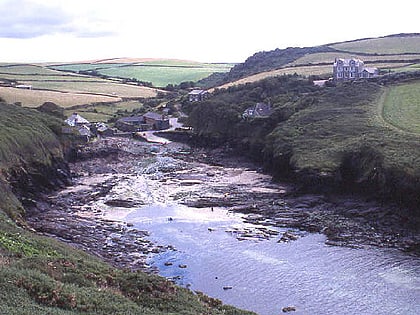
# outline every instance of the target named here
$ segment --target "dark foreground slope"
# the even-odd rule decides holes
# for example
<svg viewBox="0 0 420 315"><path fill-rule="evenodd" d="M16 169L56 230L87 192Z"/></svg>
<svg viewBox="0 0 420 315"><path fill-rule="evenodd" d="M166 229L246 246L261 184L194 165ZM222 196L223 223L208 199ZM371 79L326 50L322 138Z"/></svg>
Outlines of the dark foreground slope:
<svg viewBox="0 0 420 315"><path fill-rule="evenodd" d="M269 171L283 179L287 178L301 185L303 191L355 192L394 202L410 209L412 215L420 216L420 173L419 164L420 148L418 135L397 131L389 126L382 120L379 109L387 88L386 84L393 84L404 76L396 78L387 77L376 82L357 82L322 88L315 87L310 80L296 76L282 76L263 80L258 82L216 91L210 99L197 105L189 105L184 108L190 111L189 123L194 129L201 142L208 144L229 144L238 150L262 162ZM242 115L246 108L256 103L263 102L271 103L274 112L269 116L250 119L244 119Z"/></svg>
<svg viewBox="0 0 420 315"><path fill-rule="evenodd" d="M57 133L61 128L60 122L49 116L17 106L0 103L0 280L0 314L64 314L232 314L252 314L223 305L218 301L176 286L160 277L139 272L129 272L114 268L96 258L50 238L37 235L25 226L25 205L32 205L39 193L60 187L69 181L68 172L64 158L62 142L57 138Z"/></svg>

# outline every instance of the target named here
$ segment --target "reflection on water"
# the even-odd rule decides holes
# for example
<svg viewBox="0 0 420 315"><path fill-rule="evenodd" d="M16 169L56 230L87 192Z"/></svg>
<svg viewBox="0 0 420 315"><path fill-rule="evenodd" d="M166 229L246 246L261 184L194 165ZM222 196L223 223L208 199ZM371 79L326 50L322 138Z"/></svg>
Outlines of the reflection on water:
<svg viewBox="0 0 420 315"><path fill-rule="evenodd" d="M178 250L162 253L151 258L151 263L159 269L161 275L173 279L179 284L220 299L224 302L265 315L280 314L283 307L293 305L298 310L292 314L420 314L420 260L393 250L377 249L355 249L327 246L323 235L306 233L296 241L278 244L279 235L266 240L255 238L239 241L234 234L225 231L253 228L250 224L243 223L239 215L232 214L220 209L197 209L180 206L155 205L142 208L129 214L124 220L134 223L136 227L150 231L152 240L163 245L172 245ZM280 234L286 230L279 230Z"/></svg>

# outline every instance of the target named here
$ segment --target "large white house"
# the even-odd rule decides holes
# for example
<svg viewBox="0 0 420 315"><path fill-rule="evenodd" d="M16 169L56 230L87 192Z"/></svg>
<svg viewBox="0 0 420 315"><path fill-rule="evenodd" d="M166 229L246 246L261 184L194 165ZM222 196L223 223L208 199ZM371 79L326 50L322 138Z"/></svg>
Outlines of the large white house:
<svg viewBox="0 0 420 315"><path fill-rule="evenodd" d="M364 63L362 60L355 58L348 59L340 58L336 58L333 65L333 78L338 81L353 80L365 78L370 78L378 76L378 69L370 67L365 67Z"/></svg>

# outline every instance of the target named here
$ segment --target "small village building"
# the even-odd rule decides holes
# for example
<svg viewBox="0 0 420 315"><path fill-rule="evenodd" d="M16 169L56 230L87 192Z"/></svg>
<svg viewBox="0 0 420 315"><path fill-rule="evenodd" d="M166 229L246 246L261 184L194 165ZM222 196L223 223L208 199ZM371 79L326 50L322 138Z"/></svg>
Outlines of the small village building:
<svg viewBox="0 0 420 315"><path fill-rule="evenodd" d="M79 133L81 136L86 137L88 138L92 136L92 135L91 131L89 127L85 125L80 125L82 126L77 127L77 129Z"/></svg>
<svg viewBox="0 0 420 315"><path fill-rule="evenodd" d="M364 69L361 74L361 77L364 78L370 78L375 77L379 75L379 72L377 68L369 67L371 68L364 68Z"/></svg>
<svg viewBox="0 0 420 315"><path fill-rule="evenodd" d="M22 84L17 84L19 85L15 85L15 87L21 89L25 89L32 90L32 85Z"/></svg>
<svg viewBox="0 0 420 315"><path fill-rule="evenodd" d="M143 116L146 124L150 125L154 128L151 129L158 130L162 130L170 128L170 126L169 119L164 115L159 114L152 112L148 112Z"/></svg>
<svg viewBox="0 0 420 315"><path fill-rule="evenodd" d="M248 108L244 111L243 116L245 118L267 117L272 113L271 105L270 104L262 103L257 103L257 104L253 106Z"/></svg>
<svg viewBox="0 0 420 315"><path fill-rule="evenodd" d="M68 117L65 121L68 125L73 127L78 126L85 125L89 125L90 123L89 121L81 116L77 113L73 113L70 117Z"/></svg>
<svg viewBox="0 0 420 315"><path fill-rule="evenodd" d="M65 120L65 123L70 127L64 127L62 128L62 132L68 134L75 134L86 141L88 141L92 134L90 127L90 123L89 121L78 114L77 113L73 113L70 117Z"/></svg>
<svg viewBox="0 0 420 315"><path fill-rule="evenodd" d="M364 63L362 60L355 58L346 59L344 58L336 58L333 65L333 79L336 81L345 81L361 79L361 78L366 79L376 77L379 73L377 68L371 68L365 67Z"/></svg>
<svg viewBox="0 0 420 315"><path fill-rule="evenodd" d="M129 117L123 117L117 120L116 124L115 122L115 127L124 132L131 132L144 131L149 130L150 126L146 125L145 121L143 116L133 116Z"/></svg>
<svg viewBox="0 0 420 315"><path fill-rule="evenodd" d="M205 100L209 95L209 92L204 90L195 89L188 93L190 103L191 102L197 102Z"/></svg>
<svg viewBox="0 0 420 315"><path fill-rule="evenodd" d="M126 132L134 132L152 130L162 130L170 128L169 120L166 115L162 115L157 113L149 112L141 116L123 117L118 120L115 125L119 130Z"/></svg>
<svg viewBox="0 0 420 315"><path fill-rule="evenodd" d="M118 122L120 122L137 126L144 124L144 117L142 116L131 116L129 117L123 117L118 120Z"/></svg>
<svg viewBox="0 0 420 315"><path fill-rule="evenodd" d="M105 123L101 122L97 123L95 125L96 134L104 137L109 136L113 136L114 134L114 130L110 128Z"/></svg>

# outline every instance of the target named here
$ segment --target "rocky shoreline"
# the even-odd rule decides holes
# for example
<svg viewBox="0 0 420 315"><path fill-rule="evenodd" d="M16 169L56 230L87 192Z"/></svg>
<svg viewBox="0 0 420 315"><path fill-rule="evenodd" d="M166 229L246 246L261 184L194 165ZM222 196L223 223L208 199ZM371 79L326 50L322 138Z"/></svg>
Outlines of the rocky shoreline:
<svg viewBox="0 0 420 315"><path fill-rule="evenodd" d="M264 226L290 228L304 231L324 233L327 237L327 244L359 248L369 246L395 248L416 255L420 254L420 239L417 222L409 221L396 206L383 205L354 196L296 195L292 186L274 183L267 174L263 182L241 182L241 169L250 170L256 174L262 172L259 168L245 159L232 156L230 151L196 149L174 142L163 145L143 142L122 138L111 138L90 143L80 151L75 162L70 164L74 183L66 189L54 193L42 195L27 211L27 223L38 232L56 238L93 254L118 267L134 270L155 271L147 265L148 255L172 249L154 244L147 239L148 232L135 229L132 225L107 217L105 207L129 211L149 202L144 198L120 197L110 192L119 184L141 169L151 177L156 189L163 187L171 192L170 198L182 204L199 208L225 207L230 211L243 213L245 221ZM263 237L277 237L280 241L292 241L299 237L298 233L287 232L281 235L270 235L269 229L262 233ZM145 163L145 161L156 161L157 156L165 160L158 165ZM201 185L212 182L211 188L203 190ZM228 181L232 176L237 176L236 180ZM227 167L231 169L230 173L224 172Z"/></svg>

